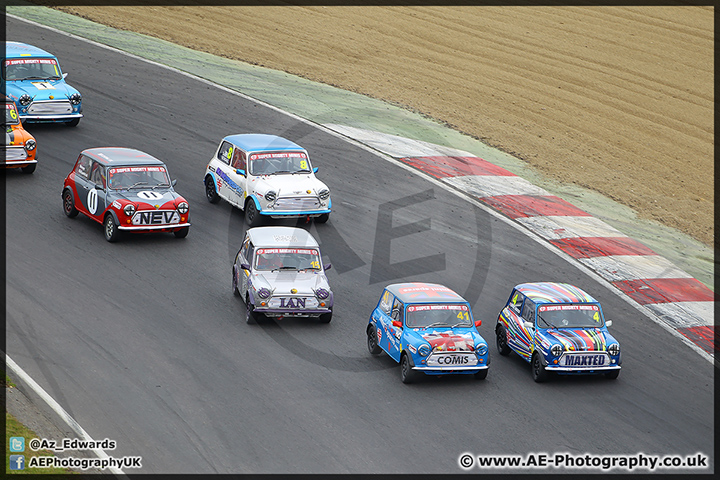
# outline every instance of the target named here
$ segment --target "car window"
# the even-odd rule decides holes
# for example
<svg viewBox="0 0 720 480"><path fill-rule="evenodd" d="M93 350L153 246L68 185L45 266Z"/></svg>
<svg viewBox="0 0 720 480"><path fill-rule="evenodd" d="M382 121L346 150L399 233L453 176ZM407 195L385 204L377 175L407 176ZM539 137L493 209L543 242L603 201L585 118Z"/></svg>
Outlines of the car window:
<svg viewBox="0 0 720 480"><path fill-rule="evenodd" d="M247 260L247 255L249 243L249 237L246 237L244 241L240 250L240 253L245 260Z"/></svg>
<svg viewBox="0 0 720 480"><path fill-rule="evenodd" d="M523 319L530 322L534 322L535 307L535 303L529 299L526 299L523 306L522 315Z"/></svg>
<svg viewBox="0 0 720 480"><path fill-rule="evenodd" d="M396 298L387 290L385 290L379 304L379 307L385 314L390 315L393 302Z"/></svg>
<svg viewBox="0 0 720 480"><path fill-rule="evenodd" d="M251 266L253 263L254 250L255 250L254 246L251 241L250 243L248 240L247 250L245 256L246 260Z"/></svg>
<svg viewBox="0 0 720 480"><path fill-rule="evenodd" d="M246 170L246 159L245 152L239 149L235 148L235 151L233 155L232 163L232 167L236 169L241 169Z"/></svg>
<svg viewBox="0 0 720 480"><path fill-rule="evenodd" d="M517 314L520 314L523 302L525 296L521 293L515 290L514 290L508 302L508 306L512 308Z"/></svg>
<svg viewBox="0 0 720 480"><path fill-rule="evenodd" d="M404 313L404 307L403 303L396 298L393 303L392 311L391 312L391 316L392 320L397 320L403 323Z"/></svg>
<svg viewBox="0 0 720 480"><path fill-rule="evenodd" d="M104 190L106 185L105 180L105 176L104 167L97 162L93 162L91 168L90 178L90 182L96 184L101 184Z"/></svg>
<svg viewBox="0 0 720 480"><path fill-rule="evenodd" d="M235 149L234 145L227 141L223 141L220 146L218 151L217 158L224 163L229 164Z"/></svg>
<svg viewBox="0 0 720 480"><path fill-rule="evenodd" d="M76 175L77 175L85 179L87 179L89 175L92 162L92 160L84 155L80 155L76 167Z"/></svg>

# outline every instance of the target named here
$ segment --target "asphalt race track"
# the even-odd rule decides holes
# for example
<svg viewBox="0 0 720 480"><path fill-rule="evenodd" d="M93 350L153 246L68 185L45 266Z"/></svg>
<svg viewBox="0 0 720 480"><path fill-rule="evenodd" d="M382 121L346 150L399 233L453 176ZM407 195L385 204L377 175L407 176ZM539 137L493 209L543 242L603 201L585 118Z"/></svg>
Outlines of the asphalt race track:
<svg viewBox="0 0 720 480"><path fill-rule="evenodd" d="M10 170L6 175L7 245L7 352L95 438L117 440L112 456L143 456L143 473L463 473L457 462L461 453L507 455L532 453L690 455L704 452L713 468L713 365L591 277L506 222L425 178L315 127L187 76L57 33L7 18L7 38L33 44L57 54L68 81L83 93L85 117L78 127L28 126L38 141L39 165L33 176ZM327 225L304 224L320 242L337 305L330 325L298 319L246 325L244 304L231 293L231 263L245 231L242 213L223 202L214 206L205 199L202 181L205 166L223 135L248 132L278 134L305 146L332 194L333 212ZM599 299L623 350L623 370L616 382L602 377L562 377L545 384L534 384L529 366L517 356L501 357L494 347L494 322L514 285L526 281L561 281L578 285ZM483 324L479 330L491 346L490 372L485 382L466 377L427 378L414 385L402 385L398 366L387 356L372 357L366 349L365 326L384 285L401 280L443 283L467 297ZM163 159L190 205L191 233L182 241L169 234L127 236L115 244L105 242L100 225L83 216L68 220L61 209L62 182L82 149L100 146L134 147Z"/></svg>

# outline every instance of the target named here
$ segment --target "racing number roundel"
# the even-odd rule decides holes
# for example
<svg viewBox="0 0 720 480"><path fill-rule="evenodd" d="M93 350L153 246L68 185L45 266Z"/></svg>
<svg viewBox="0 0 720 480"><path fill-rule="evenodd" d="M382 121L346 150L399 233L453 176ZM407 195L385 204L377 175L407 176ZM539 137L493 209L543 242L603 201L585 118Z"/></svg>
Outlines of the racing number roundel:
<svg viewBox="0 0 720 480"><path fill-rule="evenodd" d="M92 215L96 214L98 205L98 194L96 189L91 189L88 193L87 200L88 210Z"/></svg>
<svg viewBox="0 0 720 480"><path fill-rule="evenodd" d="M164 195L158 192L152 191L141 191L139 192L138 192L137 196L146 200L157 200L162 199Z"/></svg>

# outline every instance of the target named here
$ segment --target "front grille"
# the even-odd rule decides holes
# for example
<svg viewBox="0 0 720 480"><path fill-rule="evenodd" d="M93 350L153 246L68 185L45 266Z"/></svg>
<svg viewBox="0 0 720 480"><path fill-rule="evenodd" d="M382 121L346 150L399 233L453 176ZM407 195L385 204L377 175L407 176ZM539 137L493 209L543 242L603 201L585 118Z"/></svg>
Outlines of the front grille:
<svg viewBox="0 0 720 480"><path fill-rule="evenodd" d="M19 146L15 147L5 146L5 161L12 161L23 160L27 158L27 153L23 146Z"/></svg>
<svg viewBox="0 0 720 480"><path fill-rule="evenodd" d="M28 114L35 115L51 115L72 114L72 108L69 100L62 100L60 101L45 101L32 103L28 110Z"/></svg>
<svg viewBox="0 0 720 480"><path fill-rule="evenodd" d="M282 197L277 200L273 209L280 211L298 211L317 210L322 208L317 197Z"/></svg>

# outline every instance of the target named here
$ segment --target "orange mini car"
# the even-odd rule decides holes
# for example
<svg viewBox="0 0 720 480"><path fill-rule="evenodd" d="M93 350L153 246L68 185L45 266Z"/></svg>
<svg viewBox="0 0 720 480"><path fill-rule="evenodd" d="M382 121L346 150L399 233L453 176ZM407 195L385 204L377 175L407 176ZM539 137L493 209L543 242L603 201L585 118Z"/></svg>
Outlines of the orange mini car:
<svg viewBox="0 0 720 480"><path fill-rule="evenodd" d="M6 98L5 103L6 118L5 157L4 161L6 168L21 168L22 172L30 174L35 171L37 163L37 146L34 137L24 129L19 117L15 104L11 100Z"/></svg>

